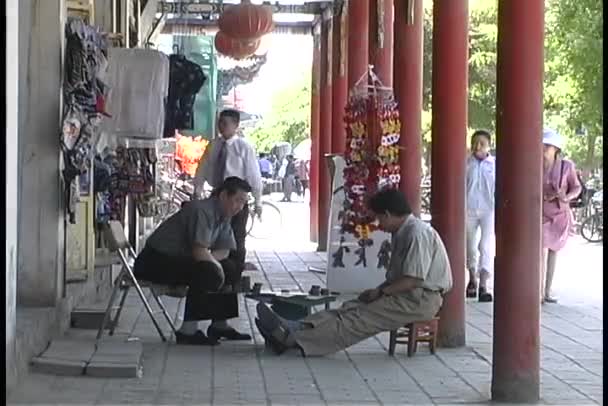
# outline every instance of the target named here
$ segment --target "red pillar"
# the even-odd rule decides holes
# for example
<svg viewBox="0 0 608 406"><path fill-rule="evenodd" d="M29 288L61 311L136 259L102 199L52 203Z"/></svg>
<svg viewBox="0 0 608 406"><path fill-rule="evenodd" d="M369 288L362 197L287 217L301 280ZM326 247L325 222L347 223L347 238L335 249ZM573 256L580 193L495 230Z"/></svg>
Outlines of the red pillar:
<svg viewBox="0 0 608 406"><path fill-rule="evenodd" d="M400 188L407 198L415 214L420 216L421 206L420 187L422 170L421 165L422 150L421 145L421 122L423 95L423 0L395 0L394 39L394 72L398 72L394 76L395 97L399 104L399 110L401 122L400 145L402 149L400 153L400 159L401 175ZM408 1L414 1L414 8L413 21L408 21Z"/></svg>
<svg viewBox="0 0 608 406"><path fill-rule="evenodd" d="M374 66L374 71L386 87L393 87L393 19L394 13L393 4L393 0L370 0L369 22L369 63Z"/></svg>
<svg viewBox="0 0 608 406"><path fill-rule="evenodd" d="M367 72L369 60L368 50L369 46L369 0L349 0L347 12L348 38L348 65L347 76L348 90L351 91L355 83Z"/></svg>
<svg viewBox="0 0 608 406"><path fill-rule="evenodd" d="M500 0L498 4L497 120L496 251L492 393L492 400L511 402L535 402L539 399L540 339L540 286L541 212L543 101L544 0Z"/></svg>
<svg viewBox="0 0 608 406"><path fill-rule="evenodd" d="M445 245L449 256L453 278L453 288L446 296L440 313L439 344L446 347L465 346L465 174L466 147L467 135L467 118L468 50L468 0L434 0L433 17L432 121L431 179L432 183L431 206L432 224L439 233Z"/></svg>
<svg viewBox="0 0 608 406"><path fill-rule="evenodd" d="M311 151L310 174L310 240L314 242L318 242L318 223L319 201L319 190L320 138L320 64L321 57L320 42L320 26L316 25L314 29L313 36L314 46L313 53L311 92Z"/></svg>
<svg viewBox="0 0 608 406"><path fill-rule="evenodd" d="M332 143L332 71L331 67L332 55L331 51L332 45L332 29L331 18L321 22L321 76L320 81L321 85L320 92L320 128L319 181L318 244L318 251L327 251L328 229L328 221L331 195L330 174L325 155L331 153Z"/></svg>
<svg viewBox="0 0 608 406"><path fill-rule="evenodd" d="M333 112L332 123L332 141L331 152L336 153L343 154L345 150L346 134L344 119L344 113L347 100L347 95L348 91L346 73L346 9L345 8L337 8L333 17L332 44L332 69L333 73L332 84L332 108Z"/></svg>

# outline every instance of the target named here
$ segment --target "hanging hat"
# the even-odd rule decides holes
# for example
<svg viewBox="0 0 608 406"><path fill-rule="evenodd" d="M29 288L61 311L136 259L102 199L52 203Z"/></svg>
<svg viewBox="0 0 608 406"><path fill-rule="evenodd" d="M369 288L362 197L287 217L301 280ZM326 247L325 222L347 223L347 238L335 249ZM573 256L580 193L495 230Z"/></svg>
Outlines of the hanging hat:
<svg viewBox="0 0 608 406"><path fill-rule="evenodd" d="M551 129L545 129L543 132L543 144L547 145L551 145L555 147L560 150L562 150L562 139L561 137L555 130Z"/></svg>

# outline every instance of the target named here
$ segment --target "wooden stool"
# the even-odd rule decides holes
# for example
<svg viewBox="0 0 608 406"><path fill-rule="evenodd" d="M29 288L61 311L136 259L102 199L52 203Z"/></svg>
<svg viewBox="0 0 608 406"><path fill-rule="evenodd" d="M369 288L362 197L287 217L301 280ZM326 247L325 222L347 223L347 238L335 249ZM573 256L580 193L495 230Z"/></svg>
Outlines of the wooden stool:
<svg viewBox="0 0 608 406"><path fill-rule="evenodd" d="M389 355L394 357L395 348L397 344L407 344L407 354L409 358L416 353L418 342L424 342L428 343L431 354L435 354L436 340L436 335L438 328L439 317L436 317L431 320L427 320L414 322L408 324L402 328L390 332L389 347Z"/></svg>

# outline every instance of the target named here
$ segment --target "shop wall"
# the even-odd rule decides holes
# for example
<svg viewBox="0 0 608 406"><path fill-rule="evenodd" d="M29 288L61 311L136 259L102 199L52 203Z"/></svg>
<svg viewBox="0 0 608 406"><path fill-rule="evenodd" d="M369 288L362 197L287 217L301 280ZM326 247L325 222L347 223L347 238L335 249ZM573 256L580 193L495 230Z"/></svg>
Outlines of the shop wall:
<svg viewBox="0 0 608 406"><path fill-rule="evenodd" d="M18 186L20 207L18 228L19 242L17 249L17 304L29 306L55 306L63 291L64 252L64 233L62 199L60 191L60 152L59 145L60 123L60 90L62 74L62 51L63 21L65 14L64 0L18 0L19 63L11 64L18 67L19 84L18 113L20 182Z"/></svg>
<svg viewBox="0 0 608 406"><path fill-rule="evenodd" d="M16 355L16 283L18 228L18 128L18 0L6 0L6 53L7 61L13 62L6 64L6 169L5 173L6 195L5 229L6 235L6 337L6 376L7 390L11 389L17 382L17 372L15 359Z"/></svg>

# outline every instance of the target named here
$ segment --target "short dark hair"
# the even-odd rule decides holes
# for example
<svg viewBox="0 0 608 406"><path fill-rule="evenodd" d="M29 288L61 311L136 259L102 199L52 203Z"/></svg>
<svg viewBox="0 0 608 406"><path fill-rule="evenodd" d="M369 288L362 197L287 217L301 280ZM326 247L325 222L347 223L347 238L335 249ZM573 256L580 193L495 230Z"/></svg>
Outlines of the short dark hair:
<svg viewBox="0 0 608 406"><path fill-rule="evenodd" d="M259 157L262 158L266 158L267 155L268 154L263 152L259 154Z"/></svg>
<svg viewBox="0 0 608 406"><path fill-rule="evenodd" d="M231 118L238 125L240 122L240 113L238 110L232 109L224 109L220 114L220 118L227 117Z"/></svg>
<svg viewBox="0 0 608 406"><path fill-rule="evenodd" d="M368 203L369 209L376 214L384 214L388 213L395 216L403 216L411 214L412 210L403 193L397 189L392 187L388 187L380 190L371 197Z"/></svg>
<svg viewBox="0 0 608 406"><path fill-rule="evenodd" d="M219 196L220 193L224 191L230 196L235 194L240 191L251 193L252 189L248 182L238 177L227 177L222 184L214 189L211 196Z"/></svg>
<svg viewBox="0 0 608 406"><path fill-rule="evenodd" d="M491 142L491 135L489 131L484 129L478 129L480 130L476 130L471 137L471 141L477 136L484 136L489 140L487 141Z"/></svg>

